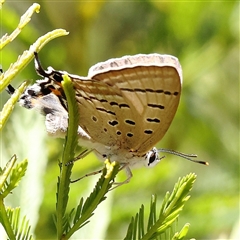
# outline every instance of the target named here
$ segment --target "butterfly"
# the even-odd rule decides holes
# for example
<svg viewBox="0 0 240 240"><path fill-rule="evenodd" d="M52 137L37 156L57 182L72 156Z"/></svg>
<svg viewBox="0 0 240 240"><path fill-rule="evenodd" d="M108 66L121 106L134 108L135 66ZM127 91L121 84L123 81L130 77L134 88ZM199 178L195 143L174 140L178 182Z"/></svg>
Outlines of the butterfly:
<svg viewBox="0 0 240 240"><path fill-rule="evenodd" d="M167 131L174 117L178 107L181 93L182 83L182 68L177 58L170 55L163 55L155 53L151 54L139 54L131 56L124 56L120 58L115 58L102 62L98 63L90 68L87 77L70 74L64 71L58 71L49 66L46 70L42 67L37 53L35 53L35 67L37 74L43 78L27 88L21 96L19 100L20 105L28 109L36 109L46 117L45 122L46 128L49 135L57 137L64 137L66 133L68 125L68 110L66 97L63 90L61 82L64 74L68 75L72 81L74 86L80 119L78 128L79 144L80 145L94 151L101 158L119 162L131 177L131 167L142 165L149 167L155 166L163 157L158 156L160 152L166 152L174 154L192 161L196 161L190 158L197 155L189 155L165 149L157 149L155 146L163 137ZM8 90L11 94L15 89L9 86ZM197 161L204 164L205 162Z"/></svg>

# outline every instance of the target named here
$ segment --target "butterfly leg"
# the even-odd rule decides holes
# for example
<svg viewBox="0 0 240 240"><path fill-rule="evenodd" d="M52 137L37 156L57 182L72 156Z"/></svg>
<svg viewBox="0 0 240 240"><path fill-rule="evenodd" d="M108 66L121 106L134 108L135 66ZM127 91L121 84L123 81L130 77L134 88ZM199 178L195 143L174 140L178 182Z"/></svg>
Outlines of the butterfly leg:
<svg viewBox="0 0 240 240"><path fill-rule="evenodd" d="M127 179L121 182L115 182L114 185L116 185L109 190L111 191L116 188L122 185L129 183L129 182L133 175L129 167L127 165L129 164L125 164L119 169L122 170L124 169L126 173L127 177ZM102 173L103 169L97 171L95 171L85 175L77 179L69 181L72 183L78 182L79 181L86 177L92 176L98 174ZM84 151L85 152L88 150Z"/></svg>
<svg viewBox="0 0 240 240"><path fill-rule="evenodd" d="M94 150L92 149L86 149L82 152L76 157L72 160L66 163L65 166L68 166L79 160L84 158L85 157Z"/></svg>
<svg viewBox="0 0 240 240"><path fill-rule="evenodd" d="M110 189L112 190L122 185L129 183L133 175L129 167L127 165L129 164L124 164L124 166L123 164L119 170L120 171L124 169L127 176L127 177L124 181L120 182L115 182L114 185L116 186Z"/></svg>
<svg viewBox="0 0 240 240"><path fill-rule="evenodd" d="M122 182L123 184L128 183L129 183L131 179L133 176L131 169L127 166L124 168L127 178L126 180Z"/></svg>
<svg viewBox="0 0 240 240"><path fill-rule="evenodd" d="M98 174L99 174L104 170L100 169L102 170L95 171L85 175L77 179L69 181L72 183L78 182L79 181L86 177L92 176Z"/></svg>

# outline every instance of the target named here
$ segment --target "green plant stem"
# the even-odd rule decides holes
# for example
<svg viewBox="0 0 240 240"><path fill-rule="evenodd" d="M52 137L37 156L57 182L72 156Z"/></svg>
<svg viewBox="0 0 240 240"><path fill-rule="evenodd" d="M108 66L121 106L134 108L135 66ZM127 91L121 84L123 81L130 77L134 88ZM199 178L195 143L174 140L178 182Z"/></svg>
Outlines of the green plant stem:
<svg viewBox="0 0 240 240"><path fill-rule="evenodd" d="M63 221L66 209L66 205L64 195L68 195L69 189L69 182L70 184L69 178L73 164L66 167L62 161L62 163L63 165L61 169L61 173L59 178L59 182L58 193L56 210L57 222L57 233L58 239L62 239L63 231ZM66 193L66 189L68 189L67 191Z"/></svg>
<svg viewBox="0 0 240 240"><path fill-rule="evenodd" d="M60 175L58 184L57 199L56 211L57 221L57 233L58 239L63 239L63 222L66 209L67 205L70 181L71 170L74 164L67 165L67 163L73 160L74 156L75 148L77 144L77 135L78 121L79 117L78 114L78 110L72 83L70 78L64 74L62 84L67 100L68 104L69 120L66 139L63 152L62 162Z"/></svg>
<svg viewBox="0 0 240 240"><path fill-rule="evenodd" d="M160 217L156 223L155 223L153 227L149 229L147 233L143 236L141 240L147 240L151 239L152 235L156 233L160 225L161 227L163 226L162 223L164 222L165 218L166 217ZM166 228L162 229L165 230L165 229Z"/></svg>
<svg viewBox="0 0 240 240"><path fill-rule="evenodd" d="M11 225L9 221L9 218L6 211L5 205L4 205L2 196L0 194L0 221L4 228L9 238L9 239L13 240L17 239L16 238Z"/></svg>

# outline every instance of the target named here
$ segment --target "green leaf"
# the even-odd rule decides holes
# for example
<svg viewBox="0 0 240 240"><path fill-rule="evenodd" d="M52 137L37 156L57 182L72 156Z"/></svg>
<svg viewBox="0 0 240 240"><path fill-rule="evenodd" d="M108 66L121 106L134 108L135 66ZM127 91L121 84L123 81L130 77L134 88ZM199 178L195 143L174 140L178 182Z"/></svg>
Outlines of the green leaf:
<svg viewBox="0 0 240 240"><path fill-rule="evenodd" d="M186 223L179 233L178 232L176 233L175 234L172 239L173 240L183 240L186 236L188 232L190 225L189 223Z"/></svg>
<svg viewBox="0 0 240 240"><path fill-rule="evenodd" d="M0 42L0 50L2 50L6 45L14 40L21 31L27 24L31 19L31 17L35 11L36 12L39 13L40 9L40 5L36 3L35 3L30 7L29 8L24 15L22 15L19 23L17 27L12 33L9 37L7 34L3 36Z"/></svg>
<svg viewBox="0 0 240 240"><path fill-rule="evenodd" d="M10 174L13 167L17 159L15 154L14 156L13 154L13 156L7 163L4 169L0 169L1 170L0 181L0 192L2 193L4 191L3 188L5 184L6 186L7 179Z"/></svg>
<svg viewBox="0 0 240 240"><path fill-rule="evenodd" d="M20 208L16 208L14 209L8 208L7 211L7 213L9 220L11 226L15 236L15 239L24 240L32 240L33 238L31 234L30 236L30 230L31 228L29 224L29 220L26 219L26 217L25 215L21 221L20 218Z"/></svg>
<svg viewBox="0 0 240 240"><path fill-rule="evenodd" d="M18 89L16 89L14 93L13 93L11 97L4 106L1 112L0 117L0 132L4 126L4 125L7 121L10 115L14 108L14 107L20 96L26 88L27 84L26 82L23 82Z"/></svg>
<svg viewBox="0 0 240 240"><path fill-rule="evenodd" d="M144 208L142 205L138 213L135 218L136 219L132 219L128 229L127 235L126 235L125 239L155 239L162 234L165 234L169 227L171 227L178 217L184 206L185 202L189 199L189 195L188 195L192 188L194 182L196 178L196 175L191 173L181 179L179 178L178 182L176 183L174 188L171 194L167 192L163 201L158 218L157 220L156 215L156 195L152 196L150 204L150 213L149 213L147 229L145 231L144 224ZM186 233L185 229L181 233L181 237Z"/></svg>
<svg viewBox="0 0 240 240"><path fill-rule="evenodd" d="M31 240L33 239L32 235L30 235L30 228L29 222L26 218L26 216L25 215L21 221L20 214L20 208L16 208L14 209L10 208L6 208L4 204L3 205L3 200L4 199L0 198L0 222L4 228L9 238L9 239L14 240L16 239L21 240Z"/></svg>
<svg viewBox="0 0 240 240"><path fill-rule="evenodd" d="M10 179L8 183L4 185L7 187L5 188L3 188L2 191L1 197L4 198L16 187L17 187L20 181L25 174L25 173L27 169L28 162L26 159L21 162L18 164L13 169L13 164L15 163L16 157L17 156L13 156L13 157L7 165L3 171L1 182L3 182L4 179L5 183L7 179L6 178L9 174L10 172Z"/></svg>

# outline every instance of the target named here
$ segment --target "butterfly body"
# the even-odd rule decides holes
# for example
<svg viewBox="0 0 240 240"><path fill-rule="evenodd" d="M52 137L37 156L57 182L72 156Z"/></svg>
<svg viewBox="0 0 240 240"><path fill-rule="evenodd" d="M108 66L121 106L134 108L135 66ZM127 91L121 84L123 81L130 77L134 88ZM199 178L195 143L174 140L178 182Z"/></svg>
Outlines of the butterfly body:
<svg viewBox="0 0 240 240"><path fill-rule="evenodd" d="M90 68L87 78L61 71L57 71L50 67L46 71L42 68L36 54L35 65L38 74L44 78L26 89L19 101L22 106L29 109L34 108L38 110L47 117L45 122L48 133L53 136L60 137L65 135L68 124L68 115L66 98L61 86L62 76L67 73L74 85L80 118L78 132L80 145L92 149L103 158L109 158L113 161L117 161L130 166L141 164L149 166L154 162L159 161L158 153L154 146L160 141L168 129L176 112L179 102L181 92L182 76L182 70L177 58L169 55L151 54L140 54L132 56L126 56L121 58L111 59L105 62L99 63Z"/></svg>

